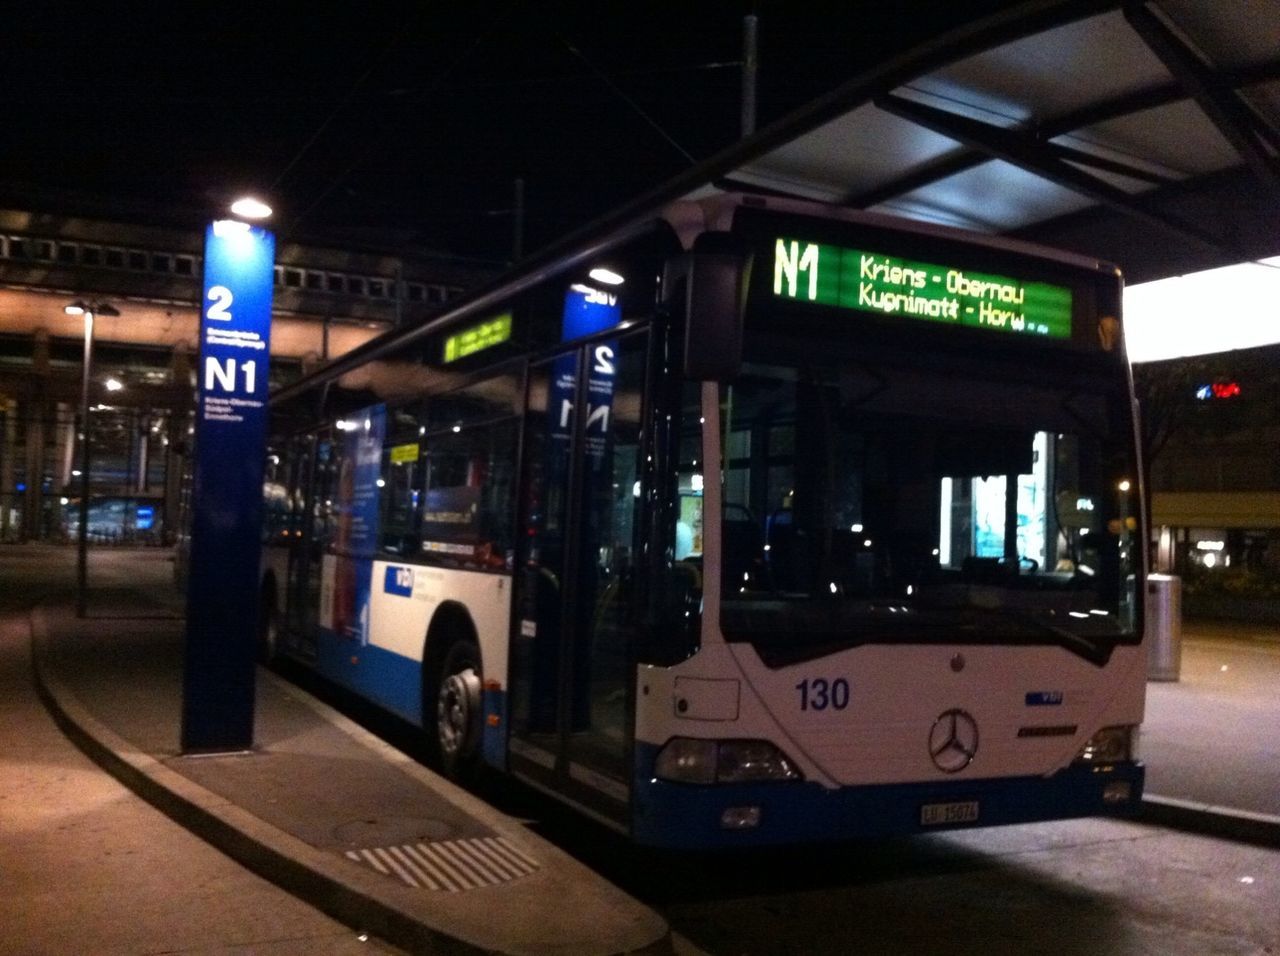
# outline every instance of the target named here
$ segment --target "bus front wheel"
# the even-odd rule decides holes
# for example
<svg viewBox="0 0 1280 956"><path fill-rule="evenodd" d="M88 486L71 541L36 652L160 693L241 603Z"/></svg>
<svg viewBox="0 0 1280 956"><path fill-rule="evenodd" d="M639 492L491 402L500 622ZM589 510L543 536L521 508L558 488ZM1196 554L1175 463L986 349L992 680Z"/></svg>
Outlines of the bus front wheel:
<svg viewBox="0 0 1280 956"><path fill-rule="evenodd" d="M480 654L476 643L468 638L457 638L449 645L440 659L430 686L435 688L434 705L428 712L428 721L433 715L435 728L433 747L438 765L446 776L456 780L467 776L476 766L482 729L482 687Z"/></svg>

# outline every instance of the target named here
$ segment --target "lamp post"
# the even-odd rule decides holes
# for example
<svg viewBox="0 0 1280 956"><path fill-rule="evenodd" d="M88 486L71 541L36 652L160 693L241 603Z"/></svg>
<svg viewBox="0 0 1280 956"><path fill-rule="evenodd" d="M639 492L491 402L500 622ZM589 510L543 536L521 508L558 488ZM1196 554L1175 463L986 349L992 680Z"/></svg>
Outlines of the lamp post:
<svg viewBox="0 0 1280 956"><path fill-rule="evenodd" d="M88 303L78 300L66 306L64 311L71 315L84 315L84 343L79 435L80 447L80 490L77 571L77 617L84 618L87 613L87 531L89 516L90 472L89 424L89 396L92 371L92 354L95 315L117 316L121 313L107 302Z"/></svg>

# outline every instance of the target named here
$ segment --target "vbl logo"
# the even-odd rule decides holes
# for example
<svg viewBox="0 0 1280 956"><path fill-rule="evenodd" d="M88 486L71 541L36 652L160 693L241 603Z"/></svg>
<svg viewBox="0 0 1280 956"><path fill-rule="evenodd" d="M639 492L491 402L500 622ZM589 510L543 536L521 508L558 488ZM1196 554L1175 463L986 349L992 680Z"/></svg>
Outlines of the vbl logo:
<svg viewBox="0 0 1280 956"><path fill-rule="evenodd" d="M412 597L414 576L412 567L394 566L387 566L384 582L384 591L389 594L407 597Z"/></svg>

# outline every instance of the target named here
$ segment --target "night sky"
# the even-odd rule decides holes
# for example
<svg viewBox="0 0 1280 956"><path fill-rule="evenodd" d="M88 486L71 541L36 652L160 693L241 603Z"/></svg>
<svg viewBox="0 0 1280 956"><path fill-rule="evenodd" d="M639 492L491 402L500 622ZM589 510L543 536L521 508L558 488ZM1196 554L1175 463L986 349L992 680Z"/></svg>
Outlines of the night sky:
<svg viewBox="0 0 1280 956"><path fill-rule="evenodd" d="M199 224L239 191L256 190L273 202L282 236L314 241L410 243L486 259L510 258L514 182L524 178L527 253L732 144L739 134L743 13L759 10L759 126L763 126L854 75L945 30L1010 5L1009 0L819 4L717 0L620 4L484 0L463 4L331 0L308 7L261 0L257 3L111 4L34 3L6 10L0 62L0 202L20 208L86 209L87 200L110 199L142 221Z"/></svg>

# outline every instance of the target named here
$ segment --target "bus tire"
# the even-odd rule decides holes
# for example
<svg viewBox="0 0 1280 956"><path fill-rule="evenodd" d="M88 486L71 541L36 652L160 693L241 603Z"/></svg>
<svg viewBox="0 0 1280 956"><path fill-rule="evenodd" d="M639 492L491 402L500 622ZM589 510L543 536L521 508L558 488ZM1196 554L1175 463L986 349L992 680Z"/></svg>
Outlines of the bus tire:
<svg viewBox="0 0 1280 956"><path fill-rule="evenodd" d="M274 580L269 577L263 583L261 590L256 648L256 657L259 663L270 664L277 658L279 651L279 623L276 605Z"/></svg>
<svg viewBox="0 0 1280 956"><path fill-rule="evenodd" d="M460 780L470 777L478 767L483 718L481 659L478 646L470 636L453 636L437 659L426 685L424 722L428 732L429 749L439 770L449 779Z"/></svg>

